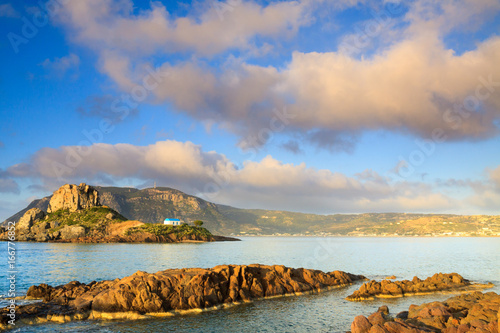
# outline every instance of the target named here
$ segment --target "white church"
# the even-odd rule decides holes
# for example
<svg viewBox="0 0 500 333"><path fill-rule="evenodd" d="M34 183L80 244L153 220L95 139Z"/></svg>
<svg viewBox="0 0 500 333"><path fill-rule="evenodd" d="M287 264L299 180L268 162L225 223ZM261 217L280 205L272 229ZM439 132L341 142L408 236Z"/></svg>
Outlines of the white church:
<svg viewBox="0 0 500 333"><path fill-rule="evenodd" d="M166 218L163 224L166 225L178 226L186 223L180 220L181 219L170 218Z"/></svg>

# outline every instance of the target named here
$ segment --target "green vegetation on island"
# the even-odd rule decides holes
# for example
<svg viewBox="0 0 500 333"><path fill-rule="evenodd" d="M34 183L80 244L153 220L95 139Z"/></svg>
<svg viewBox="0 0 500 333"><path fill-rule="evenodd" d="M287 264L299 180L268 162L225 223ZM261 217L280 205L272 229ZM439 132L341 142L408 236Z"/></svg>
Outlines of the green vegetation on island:
<svg viewBox="0 0 500 333"><path fill-rule="evenodd" d="M183 224L179 226L147 223L136 227L129 228L124 234L128 236L136 233L143 232L147 232L153 234L157 236L166 236L174 234L178 237L192 236L207 237L207 238L212 236L211 232L205 228Z"/></svg>
<svg viewBox="0 0 500 333"><path fill-rule="evenodd" d="M52 213L48 213L45 219L36 223L35 226L44 223L48 223L53 227L49 229L49 233L52 233L61 229L66 226L79 225L89 230L104 228L112 221L115 222L121 222L127 220L127 219L109 207L103 206L98 207L93 207L83 210L72 212L67 209L61 209Z"/></svg>

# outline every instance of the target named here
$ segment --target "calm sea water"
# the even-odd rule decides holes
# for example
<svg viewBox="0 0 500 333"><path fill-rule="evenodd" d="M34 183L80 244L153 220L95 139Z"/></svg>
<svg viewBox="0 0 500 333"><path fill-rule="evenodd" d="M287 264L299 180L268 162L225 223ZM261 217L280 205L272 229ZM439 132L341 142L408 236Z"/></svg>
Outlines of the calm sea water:
<svg viewBox="0 0 500 333"><path fill-rule="evenodd" d="M500 293L500 238L421 238L277 237L248 237L239 242L226 242L191 244L73 244L17 243L17 290L20 295L25 293L30 285L43 283L57 285L76 280L87 283L93 280L115 279L130 275L139 270L153 273L170 268L195 267L211 267L222 264L281 264L292 267L302 267L320 269L324 271L341 270L377 279L394 274L399 279L410 279L415 275L424 278L438 272L458 272L466 278L478 282L492 282L497 285L491 290ZM225 309L171 317L132 321L83 321L64 324L48 324L18 328L12 331L20 332L344 332L349 329L352 319L359 314L369 314L385 303L393 313L406 310L409 305L445 299L451 295L418 296L410 298L361 302L349 302L343 299L358 288L358 284L353 286L312 295L306 295L262 300ZM0 258L0 292L3 298L7 291L7 244L1 241L0 246L5 259Z"/></svg>

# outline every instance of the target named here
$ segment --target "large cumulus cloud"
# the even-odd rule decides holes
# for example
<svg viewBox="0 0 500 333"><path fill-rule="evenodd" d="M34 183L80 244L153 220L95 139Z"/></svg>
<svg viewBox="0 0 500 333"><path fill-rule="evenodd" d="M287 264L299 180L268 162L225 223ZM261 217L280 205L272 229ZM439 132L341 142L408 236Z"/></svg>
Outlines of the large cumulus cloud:
<svg viewBox="0 0 500 333"><path fill-rule="evenodd" d="M341 48L332 52L293 52L289 61L278 66L251 64L231 53L269 47L259 36L276 40L297 34L298 30L312 20L313 14L328 4L323 1L272 2L264 6L250 1L228 3L224 17L212 6L200 6L197 16L173 17L165 6L153 2L151 9L134 12L130 1L101 1L68 2L56 20L66 28L71 39L95 50L100 56L99 67L122 89L128 91L144 79L150 56L179 54L181 61L155 64L158 70L169 74L152 93L158 103L171 103L178 112L184 112L200 120L217 124L239 135L243 148L247 136L256 134L268 125L275 108L281 109L285 106L295 115L287 125L286 131L328 149L352 150L360 133L376 130L385 130L430 138L436 128L444 129L448 140L480 140L497 135L500 115L500 38L492 36L467 52L459 53L445 45L444 39L450 33L461 30L466 25L473 29L474 23L500 11L498 0L450 0L438 2L423 0L406 3L408 9L405 15L391 19L402 24L389 24L381 34L391 36L390 41L383 42L368 56L355 57ZM221 66L212 67L210 57L220 54L224 60ZM354 6L357 2L343 1L343 6Z"/></svg>

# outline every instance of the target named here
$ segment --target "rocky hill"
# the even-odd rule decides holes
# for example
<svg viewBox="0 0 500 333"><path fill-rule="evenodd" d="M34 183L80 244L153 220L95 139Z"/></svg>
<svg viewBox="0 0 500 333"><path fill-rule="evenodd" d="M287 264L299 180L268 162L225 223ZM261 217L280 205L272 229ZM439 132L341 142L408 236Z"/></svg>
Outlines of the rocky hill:
<svg viewBox="0 0 500 333"><path fill-rule="evenodd" d="M238 226L236 222L225 217L219 210L217 205L174 189L165 187L151 188L140 190L132 188L104 187L95 187L100 191L102 204L111 207L126 217L130 219L142 221L148 223L163 223L164 218L178 218L188 223L198 220L203 220L208 229L221 233L234 233L238 232Z"/></svg>
<svg viewBox="0 0 500 333"><path fill-rule="evenodd" d="M194 241L214 241L237 240L221 236L214 236L206 228L202 228L200 224L192 226L186 224L179 226L172 226L161 224L150 224L139 221L128 220L115 210L107 206L101 205L101 196L96 188L82 183L78 185L67 184L56 190L49 200L46 212L38 208L32 208L26 211L15 225L15 234L11 229L7 228L0 230L0 240L12 240L13 236L17 241L98 243L107 242L159 242L164 243Z"/></svg>
<svg viewBox="0 0 500 333"><path fill-rule="evenodd" d="M500 236L500 216L464 216L440 214L371 213L361 214L344 214L324 215L256 209L242 209L216 204L171 188L163 187L142 189L113 187L99 187L94 187L99 193L100 203L118 212L127 219L141 221L147 223L161 223L166 218L179 218L187 222L203 220L206 227L216 233L230 235L330 235L375 236ZM5 221L18 221L27 210L35 207L47 213L51 196L31 202L27 208L10 217Z"/></svg>

